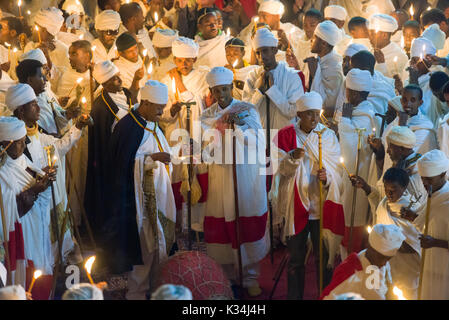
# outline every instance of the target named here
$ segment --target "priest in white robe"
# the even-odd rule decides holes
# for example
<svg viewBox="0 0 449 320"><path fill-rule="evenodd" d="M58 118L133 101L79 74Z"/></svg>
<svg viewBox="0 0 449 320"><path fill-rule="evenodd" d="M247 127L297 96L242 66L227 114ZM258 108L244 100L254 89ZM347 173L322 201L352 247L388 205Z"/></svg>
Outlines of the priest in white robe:
<svg viewBox="0 0 449 320"><path fill-rule="evenodd" d="M98 34L98 38L91 42L93 51L93 62L97 63L108 60L112 60L118 56L117 49L115 42L119 32L119 28L121 23L120 15L116 11L110 10L105 10L96 16L95 21L95 28Z"/></svg>
<svg viewBox="0 0 449 320"><path fill-rule="evenodd" d="M328 5L324 10L324 18L331 21L335 23L339 29L341 34L340 38L340 42L335 46L335 50L338 55L343 56L344 53L347 47L352 41L352 37L347 34L344 27L347 17L347 12L345 8L341 6L337 5Z"/></svg>
<svg viewBox="0 0 449 320"><path fill-rule="evenodd" d="M157 54L157 61L153 67L153 71L150 76L153 80L161 81L166 76L169 71L176 67L173 60L172 47L173 42L178 38L178 32L174 30L168 29L161 29L157 28L154 34L152 39L155 50Z"/></svg>

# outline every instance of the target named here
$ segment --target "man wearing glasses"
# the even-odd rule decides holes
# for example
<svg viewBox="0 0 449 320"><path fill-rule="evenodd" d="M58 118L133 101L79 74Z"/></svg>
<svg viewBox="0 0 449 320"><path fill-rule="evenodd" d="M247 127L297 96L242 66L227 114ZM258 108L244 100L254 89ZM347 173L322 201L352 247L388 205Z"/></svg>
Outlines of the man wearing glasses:
<svg viewBox="0 0 449 320"><path fill-rule="evenodd" d="M111 10L106 10L97 15L95 21L95 28L98 35L98 39L96 39L92 42L93 54L93 62L97 63L102 61L111 60L117 57L117 50L115 45L115 41L119 33L119 29L121 21L119 13L115 11Z"/></svg>

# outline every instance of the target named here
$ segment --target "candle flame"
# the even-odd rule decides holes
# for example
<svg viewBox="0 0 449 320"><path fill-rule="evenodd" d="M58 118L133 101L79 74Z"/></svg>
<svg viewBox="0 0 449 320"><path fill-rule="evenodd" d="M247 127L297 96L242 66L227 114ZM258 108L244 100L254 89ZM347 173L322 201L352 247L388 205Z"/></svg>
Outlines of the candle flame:
<svg viewBox="0 0 449 320"><path fill-rule="evenodd" d="M430 5L426 10L429 11L432 9Z"/></svg>
<svg viewBox="0 0 449 320"><path fill-rule="evenodd" d="M143 51L143 55L145 58L148 54L148 51L149 50L145 49Z"/></svg>
<svg viewBox="0 0 449 320"><path fill-rule="evenodd" d="M368 226L367 229L368 233L371 233L372 229L372 227Z"/></svg>
<svg viewBox="0 0 449 320"><path fill-rule="evenodd" d="M31 14L30 10L27 10L27 14L30 15L31 15Z"/></svg>
<svg viewBox="0 0 449 320"><path fill-rule="evenodd" d="M95 256L91 256L86 262L84 266L86 270L90 275L92 267L92 266L96 258Z"/></svg>
<svg viewBox="0 0 449 320"><path fill-rule="evenodd" d="M413 19L414 15L414 8L412 4L409 11L410 13L410 15Z"/></svg>
<svg viewBox="0 0 449 320"><path fill-rule="evenodd" d="M398 58L396 55L393 60L394 60L394 63L397 63L398 59Z"/></svg>
<svg viewBox="0 0 449 320"><path fill-rule="evenodd" d="M42 271L40 270L36 270L33 275L34 279L37 279L42 275Z"/></svg>
<svg viewBox="0 0 449 320"><path fill-rule="evenodd" d="M81 101L83 104L87 103L87 101L86 97L82 97Z"/></svg>
<svg viewBox="0 0 449 320"><path fill-rule="evenodd" d="M96 46L92 46L92 51L95 51L96 50Z"/></svg>
<svg viewBox="0 0 449 320"><path fill-rule="evenodd" d="M76 80L76 81L79 85L83 80L83 78L81 77Z"/></svg>
<svg viewBox="0 0 449 320"><path fill-rule="evenodd" d="M153 65L151 62L150 64L147 71L148 71L148 74L151 74L153 70Z"/></svg>
<svg viewBox="0 0 449 320"><path fill-rule="evenodd" d="M400 45L402 49L405 47L405 40L403 35L401 38L401 40Z"/></svg>
<svg viewBox="0 0 449 320"><path fill-rule="evenodd" d="M259 18L257 15L254 19L254 23L257 24L259 22Z"/></svg>
<svg viewBox="0 0 449 320"><path fill-rule="evenodd" d="M175 80L176 79L172 78L172 90L174 94L176 91L176 85Z"/></svg>
<svg viewBox="0 0 449 320"><path fill-rule="evenodd" d="M10 47L12 45L7 42L5 42L5 46Z"/></svg>
<svg viewBox="0 0 449 320"><path fill-rule="evenodd" d="M18 6L20 7L22 5L22 1L20 0L18 0Z"/></svg>
<svg viewBox="0 0 449 320"><path fill-rule="evenodd" d="M373 128L372 131L375 132L376 132L376 128Z"/></svg>
<svg viewBox="0 0 449 320"><path fill-rule="evenodd" d="M13 49L13 53L16 53L18 50L15 46Z"/></svg>
<svg viewBox="0 0 449 320"><path fill-rule="evenodd" d="M398 300L407 300L404 296L402 290L400 289L396 286L393 288L393 292L398 298Z"/></svg>
<svg viewBox="0 0 449 320"><path fill-rule="evenodd" d="M344 158L342 157L340 157L340 163L343 164L344 164Z"/></svg>
<svg viewBox="0 0 449 320"><path fill-rule="evenodd" d="M84 34L81 34L79 37L80 41L81 40L84 38Z"/></svg>
<svg viewBox="0 0 449 320"><path fill-rule="evenodd" d="M159 18L158 20L158 13L156 12L155 11L154 16L155 22L158 22Z"/></svg>
<svg viewBox="0 0 449 320"><path fill-rule="evenodd" d="M227 28L227 30L226 35L229 36L231 35L230 28Z"/></svg>
<svg viewBox="0 0 449 320"><path fill-rule="evenodd" d="M233 62L232 66L234 69L237 65L239 60L237 59Z"/></svg>
<svg viewBox="0 0 449 320"><path fill-rule="evenodd" d="M38 31L39 31L39 28L36 24L35 26L35 30Z"/></svg>

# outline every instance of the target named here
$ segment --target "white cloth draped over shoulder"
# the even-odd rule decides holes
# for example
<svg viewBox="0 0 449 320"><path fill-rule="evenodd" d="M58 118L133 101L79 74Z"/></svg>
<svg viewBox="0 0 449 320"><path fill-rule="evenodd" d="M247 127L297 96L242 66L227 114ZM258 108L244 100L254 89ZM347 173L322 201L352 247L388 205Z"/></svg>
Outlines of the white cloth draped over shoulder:
<svg viewBox="0 0 449 320"><path fill-rule="evenodd" d="M206 40L202 39L199 35L195 36L195 40L199 46L199 50L197 60L195 63L195 67L201 66L205 66L211 69L215 67L224 66L228 63L226 57L225 46L226 42L231 38L224 33L219 35L214 38Z"/></svg>
<svg viewBox="0 0 449 320"><path fill-rule="evenodd" d="M117 49L115 44L108 50L107 50L99 39L96 39L90 43L93 45L91 46L96 48L93 51L93 59L92 59L94 63L98 63L104 61L111 60L117 57L118 55Z"/></svg>
<svg viewBox="0 0 449 320"><path fill-rule="evenodd" d="M122 57L121 57L113 62L119 69L120 73L120 77L123 83L123 87L128 89L131 87L136 71L144 66L143 61L139 55L138 61L134 63ZM139 81L139 87L141 88L145 85L146 79L146 69L145 74L143 78Z"/></svg>
<svg viewBox="0 0 449 320"><path fill-rule="evenodd" d="M403 69L404 71L408 63L409 59L405 52L394 42L390 42L387 46L381 49L385 59L385 63L376 63L375 68L378 72L379 71L387 77L392 78L395 74L402 75ZM396 56L397 58L397 62L394 62Z"/></svg>

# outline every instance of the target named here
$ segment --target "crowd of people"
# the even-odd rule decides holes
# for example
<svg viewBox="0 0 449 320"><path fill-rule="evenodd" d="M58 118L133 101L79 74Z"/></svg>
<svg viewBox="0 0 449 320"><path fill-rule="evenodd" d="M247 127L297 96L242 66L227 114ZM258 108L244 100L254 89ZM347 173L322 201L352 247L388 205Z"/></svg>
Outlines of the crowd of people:
<svg viewBox="0 0 449 320"><path fill-rule="evenodd" d="M112 275L127 275L127 300L142 300L166 295L176 299L192 299L189 285L157 287L160 266L181 247L181 243L204 242L207 255L220 265L239 297L260 297L260 262L282 246L287 247L287 299L304 299L306 282L317 282L321 299L449 299L449 180L449 1L331 0L165 0L119 1L44 0L40 1L0 1L0 236L0 297L23 299L52 299L64 266L84 264L83 240L94 244L97 267ZM63 299L103 299L104 285L77 284L64 293ZM316 278L305 278L308 256L314 259ZM34 285L33 274L38 269L42 274ZM33 292L25 293L33 281Z"/></svg>

